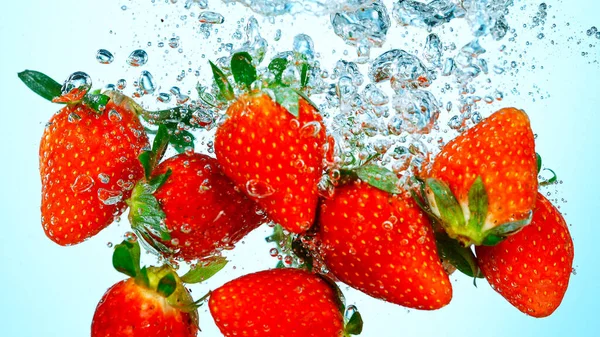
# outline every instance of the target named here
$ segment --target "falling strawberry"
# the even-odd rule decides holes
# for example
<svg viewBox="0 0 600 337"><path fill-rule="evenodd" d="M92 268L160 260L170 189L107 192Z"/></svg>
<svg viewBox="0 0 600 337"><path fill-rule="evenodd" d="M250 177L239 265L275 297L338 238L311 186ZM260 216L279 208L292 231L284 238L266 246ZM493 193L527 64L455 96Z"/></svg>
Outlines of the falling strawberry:
<svg viewBox="0 0 600 337"><path fill-rule="evenodd" d="M344 318L342 312L344 306L336 287L325 279L302 270L290 268L284 268L258 272L246 275L227 283L213 292L210 297L209 304L210 311L216 324L224 336L287 337L301 336L306 337L340 337L352 334L359 334L362 329L362 321L356 310L344 328Z"/></svg>
<svg viewBox="0 0 600 337"><path fill-rule="evenodd" d="M180 278L170 266L140 268L140 248L137 242L125 241L114 248L113 263L115 269L131 277L114 285L104 294L97 307L92 321L91 332L91 337L138 337L145 336L168 337L191 337L196 336L199 330L197 309L204 299L194 302L183 283L194 283L214 275L214 271L208 273L201 269L193 270Z"/></svg>
<svg viewBox="0 0 600 337"><path fill-rule="evenodd" d="M154 229L160 234L157 238L174 256L189 260L204 258L218 249L230 247L263 222L264 217L255 203L236 190L234 185L222 172L216 160L203 154L180 154L161 163L151 172L154 178L168 174L164 183L157 188L149 189L147 182L141 181L134 190L132 197L128 202L131 206L130 218L134 229L145 233L144 238L148 239Z"/></svg>
<svg viewBox="0 0 600 337"><path fill-rule="evenodd" d="M19 75L28 86L43 97L60 103L64 97L71 98L77 97L78 101L71 101L51 118L43 134L39 150L42 187L42 198L41 209L43 229L49 238L60 245L70 245L79 243L101 231L123 212L126 206L124 200L128 198L135 183L143 174L143 169L137 159L142 150L148 146L148 140L143 127L135 113L108 100L107 96L96 94L85 94L86 90L76 87L62 95L60 85L48 77L38 72L26 71ZM85 74L77 72L78 79L85 78ZM64 86L68 89L74 84L67 82Z"/></svg>
<svg viewBox="0 0 600 337"><path fill-rule="evenodd" d="M477 259L484 275L493 288L515 307L524 313L534 317L545 317L551 315L561 303L567 289L572 269L574 254L573 243L564 219L558 210L542 195L538 193L536 205L531 223L520 231L493 247L480 246L476 248Z"/></svg>
<svg viewBox="0 0 600 337"><path fill-rule="evenodd" d="M424 215L411 198L404 193L392 194L361 181L355 181L337 188L333 199L322 201L319 217L319 236L322 246L321 254L330 272L343 282L371 296L407 307L426 310L438 309L448 304L452 297L452 287L438 255L433 231L428 218Z"/></svg>
<svg viewBox="0 0 600 337"><path fill-rule="evenodd" d="M501 239L517 231L531 221L532 211L535 205L538 184L537 179L536 153L534 147L534 136L530 127L529 118L523 111L511 107L497 111L489 117L447 144L436 157L426 180L426 193L432 213L440 219L442 225L450 237L457 239L467 246L473 243L491 245L498 243Z"/></svg>
<svg viewBox="0 0 600 337"><path fill-rule="evenodd" d="M325 128L318 112L308 101L292 90L273 89L277 102L265 93L242 94L227 110L229 118L218 128L215 138L215 152L225 174L233 180L238 187L263 208L271 219L290 231L296 233L304 232L313 224L318 200L318 190L317 185L322 173L322 165L325 154L324 147L326 140ZM256 76L256 70L249 65L243 70L234 71L234 76L240 85L248 86ZM213 65L217 84L222 88L223 96L233 100L233 93L230 85L220 71ZM235 60L240 60L234 55L232 62L232 69L239 69Z"/></svg>

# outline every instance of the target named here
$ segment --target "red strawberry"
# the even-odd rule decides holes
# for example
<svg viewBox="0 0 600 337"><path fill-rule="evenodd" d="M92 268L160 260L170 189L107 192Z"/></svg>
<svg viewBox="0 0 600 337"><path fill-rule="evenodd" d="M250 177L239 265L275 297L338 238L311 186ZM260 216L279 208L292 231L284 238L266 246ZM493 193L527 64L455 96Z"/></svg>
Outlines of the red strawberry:
<svg viewBox="0 0 600 337"><path fill-rule="evenodd" d="M40 146L40 169L42 184L42 224L47 236L60 245L70 245L79 243L94 235L112 223L114 218L122 213L126 206L124 202L129 196L134 185L143 175L143 170L137 158L142 150L149 146L147 137L137 115L126 109L116 105L111 100L101 114L82 104L67 105L53 116L45 130Z"/></svg>
<svg viewBox="0 0 600 337"><path fill-rule="evenodd" d="M228 108L229 119L217 130L215 138L215 152L225 174L231 178L242 191L260 204L270 218L291 232L300 233L308 229L313 224L318 198L317 185L322 173L322 164L324 157L325 131L321 117L313 106L300 97L298 103L298 118L294 117L291 112L274 101L264 93L259 95L243 95Z"/></svg>
<svg viewBox="0 0 600 337"><path fill-rule="evenodd" d="M536 205L531 223L519 232L510 236L498 245L490 247L483 246L475 247L479 266L491 286L514 306L522 312L534 317L546 317L553 313L561 303L568 286L574 255L573 243L564 219L558 210L542 195L538 193Z"/></svg>
<svg viewBox="0 0 600 337"><path fill-rule="evenodd" d="M143 337L147 336L164 337L195 337L199 331L198 324L197 306L177 275L169 266L144 268L140 269L139 263L140 253L139 245L125 242L116 246L113 258L113 265L120 271L132 277L117 283L108 290L100 301L94 314L91 329L91 337Z"/></svg>
<svg viewBox="0 0 600 337"><path fill-rule="evenodd" d="M329 269L339 280L371 296L407 307L428 310L438 309L449 303L452 297L452 287L438 255L432 228L428 219L420 210L411 198L402 194L394 195L371 186L364 182L357 181L337 188L333 199L323 201L319 217L319 236L322 242L322 253L324 261Z"/></svg>
<svg viewBox="0 0 600 337"><path fill-rule="evenodd" d="M442 224L449 235L468 245L495 244L502 238L514 232L531 221L531 215L535 203L538 184L537 179L536 155L534 147L534 138L528 117L523 111L513 108L507 108L498 111L491 116L445 145L434 161L426 181L428 187L427 197L433 213L441 218Z"/></svg>
<svg viewBox="0 0 600 337"><path fill-rule="evenodd" d="M307 337L339 337L344 336L344 319L340 311L338 295L330 285L320 277L302 270L289 268L284 268L258 272L253 274L248 274L230 282L215 290L211 295L209 303L210 311L219 329L225 336L290 337L300 336Z"/></svg>
<svg viewBox="0 0 600 337"><path fill-rule="evenodd" d="M164 184L155 191L154 196L160 205L160 210L164 212L162 222L167 227L169 239L161 242L174 252L174 256L189 260L202 258L223 247L230 247L251 231L259 226L264 219L256 204L243 194L238 192L233 184L222 172L216 160L203 154L180 154L165 161L158 165L153 172L154 177L171 172ZM147 211L145 200L147 191L142 184L135 188L131 201L134 228L141 225L138 219L146 219Z"/></svg>

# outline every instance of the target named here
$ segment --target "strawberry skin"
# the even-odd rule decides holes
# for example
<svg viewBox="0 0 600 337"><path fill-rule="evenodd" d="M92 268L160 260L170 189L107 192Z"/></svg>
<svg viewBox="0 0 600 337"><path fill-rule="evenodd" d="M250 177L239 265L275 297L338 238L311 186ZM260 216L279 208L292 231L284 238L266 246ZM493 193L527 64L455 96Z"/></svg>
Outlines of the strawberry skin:
<svg viewBox="0 0 600 337"><path fill-rule="evenodd" d="M159 337L195 337L198 331L198 327L192 315L181 311L169 305L164 297L151 290L137 284L134 279L130 278L114 285L107 291L97 306L93 319L91 330L91 337L144 337L148 336Z"/></svg>
<svg viewBox="0 0 600 337"><path fill-rule="evenodd" d="M337 295L327 282L315 275L299 269L285 268L258 272L246 275L227 283L212 293L209 302L210 312L223 336L287 337L301 336L306 337L343 337L344 324L342 315L338 306Z"/></svg>
<svg viewBox="0 0 600 337"><path fill-rule="evenodd" d="M296 233L304 232L313 224L318 200L318 190L317 185L322 173L322 163L324 158L325 130L321 117L313 107L303 99L299 99L299 117L295 118L292 114L265 94L255 95L247 95L240 97L228 110L229 118L218 128L215 138L215 152L225 174L233 180L239 188L260 205L271 219L290 231Z"/></svg>
<svg viewBox="0 0 600 337"><path fill-rule="evenodd" d="M567 289L572 269L574 254L573 243L567 226L564 219L558 210L542 195L538 193L536 206L531 223L519 232L510 236L498 245L489 247L483 246L475 247L479 266L491 286L514 306L524 313L534 317L546 317L553 313L561 303Z"/></svg>
<svg viewBox="0 0 600 337"><path fill-rule="evenodd" d="M237 191L233 183L223 174L216 160L203 154L195 154L191 155L181 154L160 163L152 174L159 175L171 170L171 174L165 183L154 194L166 216L163 222L170 231L171 240L163 243L176 252L175 256L190 260L205 257L219 248L232 246L251 231L256 228L264 221L264 217L254 202L241 193Z"/></svg>
<svg viewBox="0 0 600 337"><path fill-rule="evenodd" d="M438 309L449 303L452 297L452 287L438 255L432 228L428 219L420 210L411 198L387 193L362 182L356 181L337 188L333 199L322 201L319 218L319 236L321 240L323 259L330 271L341 281L373 297L411 308L430 310Z"/></svg>
<svg viewBox="0 0 600 337"><path fill-rule="evenodd" d="M78 104L66 106L53 116L45 130L40 145L40 169L42 185L42 197L41 208L43 229L49 238L60 245L71 245L79 243L94 235L112 223L114 218L122 213L125 207L123 200L127 199L136 181L143 177L143 170L137 158L143 149L149 146L147 137L137 115L126 109L109 102L101 115L85 105Z"/></svg>
<svg viewBox="0 0 600 337"><path fill-rule="evenodd" d="M487 232L500 226L514 224L510 230L529 223L535 203L538 184L536 157L534 146L534 137L528 117L525 112L514 108L505 108L496 112L486 119L448 143L436 157L429 173L429 177L437 179L448 185L464 214L464 221L468 224L471 211L469 207L469 193L477 178L480 177L487 194L487 213L482 215L482 223L476 228L458 228L452 225L444 224L446 230L451 237L458 239L467 245L471 243L478 245L484 243ZM437 216L441 213L438 207L429 194L430 207ZM501 236L509 233L497 233Z"/></svg>

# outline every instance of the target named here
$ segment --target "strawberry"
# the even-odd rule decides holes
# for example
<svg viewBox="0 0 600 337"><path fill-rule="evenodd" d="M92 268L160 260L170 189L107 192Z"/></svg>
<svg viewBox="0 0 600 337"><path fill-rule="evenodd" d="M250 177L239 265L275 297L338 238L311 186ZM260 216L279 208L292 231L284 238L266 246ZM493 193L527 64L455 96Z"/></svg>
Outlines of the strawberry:
<svg viewBox="0 0 600 337"><path fill-rule="evenodd" d="M143 175L143 169L136 157L148 146L148 139L136 114L109 101L103 111L99 112L87 105L76 103L67 105L51 118L44 132L40 146L40 171L42 183L42 199L41 208L43 229L49 238L60 245L71 245L79 243L101 231L123 212L126 206L124 202L129 196L134 185Z"/></svg>
<svg viewBox="0 0 600 337"><path fill-rule="evenodd" d="M354 325L352 317L344 329L344 318L340 310L344 308L339 297L338 289L323 278L300 269L285 268L263 271L246 275L227 283L214 291L210 296L209 309L216 324L224 336L289 337L301 336L306 337L340 337L359 333L362 328L362 320L358 329Z"/></svg>
<svg viewBox="0 0 600 337"><path fill-rule="evenodd" d="M546 317L553 313L561 303L567 289L572 269L574 254L573 243L564 219L560 213L542 194L538 194L536 205L531 223L519 232L509 237L497 245L492 247L482 246L476 247L477 260L482 271L488 281L493 288L515 307L524 313L534 317Z"/></svg>
<svg viewBox="0 0 600 337"><path fill-rule="evenodd" d="M536 153L534 147L534 137L528 117L523 111L513 108L505 108L496 112L486 119L445 145L434 161L426 179L426 193L432 213L440 218L442 225L450 237L457 239L467 246L473 243L477 245L493 245L508 235L517 231L531 221L532 211L535 205L538 184L537 179Z"/></svg>
<svg viewBox="0 0 600 337"><path fill-rule="evenodd" d="M129 275L129 279L121 281L112 286L104 295L100 301L94 313L91 329L91 337L132 337L145 336L168 337L191 337L196 336L199 330L197 309L198 303L194 301L178 276L170 266L140 268L139 264L140 256L140 248L137 243L125 241L115 247L113 258L113 265L119 271Z"/></svg>
<svg viewBox="0 0 600 337"><path fill-rule="evenodd" d="M392 194L374 187L365 182L357 180L337 188L333 198L322 202L319 215L319 227L318 236L322 244L321 255L330 272L343 282L371 296L407 307L426 310L438 309L449 303L452 297L452 287L438 255L431 223L410 197L404 193Z"/></svg>
<svg viewBox="0 0 600 337"><path fill-rule="evenodd" d="M153 200L157 200L158 204L153 210L161 214L160 224L167 228L161 233L167 237L161 240L162 244L177 257L187 260L200 259L224 247L230 247L251 231L259 226L264 218L257 205L243 194L238 192L233 184L222 172L216 160L203 154L180 154L159 164L152 172L152 176L170 174L164 183L153 194ZM145 231L148 217L152 212L148 207L147 197L152 198L145 182L140 182L134 190L132 197L128 202L132 206L130 215L133 227L139 231Z"/></svg>
<svg viewBox="0 0 600 337"><path fill-rule="evenodd" d="M215 138L215 152L225 174L233 180L237 186L262 207L270 218L291 232L298 233L304 232L313 224L318 200L318 190L317 185L322 173L322 164L324 157L324 146L326 141L325 128L316 109L304 99L297 96L297 116L265 94L246 95L238 98L228 109L229 118L218 128Z"/></svg>

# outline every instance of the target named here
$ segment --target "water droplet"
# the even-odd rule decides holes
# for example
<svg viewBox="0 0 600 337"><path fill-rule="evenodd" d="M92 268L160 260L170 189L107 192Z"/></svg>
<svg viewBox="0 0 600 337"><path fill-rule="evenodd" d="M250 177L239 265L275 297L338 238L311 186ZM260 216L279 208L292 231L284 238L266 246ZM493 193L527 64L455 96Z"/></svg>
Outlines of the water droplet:
<svg viewBox="0 0 600 337"><path fill-rule="evenodd" d="M104 173L100 173L99 175L98 173L98 177L101 183L106 184L108 184L110 181L110 177L109 175Z"/></svg>
<svg viewBox="0 0 600 337"><path fill-rule="evenodd" d="M108 114L108 117L110 121L115 122L119 122L122 120L122 116L121 115L117 110L113 109L111 109Z"/></svg>
<svg viewBox="0 0 600 337"><path fill-rule="evenodd" d="M204 11L198 16L199 22L209 24L222 24L224 21L224 16L216 12L208 11Z"/></svg>
<svg viewBox="0 0 600 337"><path fill-rule="evenodd" d="M146 51L141 49L137 49L132 52L129 56L127 60L127 64L131 66L137 67L142 66L146 64L148 60L148 55Z"/></svg>
<svg viewBox="0 0 600 337"><path fill-rule="evenodd" d="M130 231L127 231L124 235L124 239L129 242L132 243L133 243L137 242L137 238L138 239L136 234Z"/></svg>
<svg viewBox="0 0 600 337"><path fill-rule="evenodd" d="M158 98L157 96L157 101L158 101L162 103L169 103L171 100L171 95L167 93L159 93Z"/></svg>
<svg viewBox="0 0 600 337"><path fill-rule="evenodd" d="M379 0L355 10L342 11L331 15L331 23L336 34L344 40L348 45L356 45L360 43L369 47L381 47L385 41L387 33L391 25L390 18L386 6Z"/></svg>
<svg viewBox="0 0 600 337"><path fill-rule="evenodd" d="M61 89L61 94L64 96L69 96L71 99L76 100L82 99L92 87L92 82L91 77L87 74L83 72L75 72L69 76L69 77L64 83Z"/></svg>
<svg viewBox="0 0 600 337"><path fill-rule="evenodd" d="M113 247L113 243L112 242L108 242L107 245L108 248L112 248Z"/></svg>
<svg viewBox="0 0 600 337"><path fill-rule="evenodd" d="M80 174L75 180L71 186L72 191L76 193L82 193L88 191L92 188L94 184L94 179L89 176L85 174Z"/></svg>
<svg viewBox="0 0 600 337"><path fill-rule="evenodd" d="M189 234L190 233L192 229L190 225L188 224L183 224L182 226L181 224L180 231L185 234Z"/></svg>
<svg viewBox="0 0 600 337"><path fill-rule="evenodd" d="M168 43L171 48L175 48L179 47L179 39L174 37L175 38L171 38Z"/></svg>
<svg viewBox="0 0 600 337"><path fill-rule="evenodd" d="M109 64L113 62L114 61L114 57L112 53L109 51L105 49L99 49L97 52L96 57L97 61L102 64Z"/></svg>
<svg viewBox="0 0 600 337"><path fill-rule="evenodd" d="M248 194L252 197L257 198L264 198L272 195L276 192L271 185L265 182L257 180L252 179L247 181L246 186L246 190Z"/></svg>
<svg viewBox="0 0 600 337"><path fill-rule="evenodd" d="M388 230L386 231L392 230L394 225L393 224L391 221L387 220L382 223L382 225L383 229Z"/></svg>
<svg viewBox="0 0 600 337"><path fill-rule="evenodd" d="M68 122L73 123L77 123L81 120L81 116L74 112L73 112L68 115Z"/></svg>
<svg viewBox="0 0 600 337"><path fill-rule="evenodd" d="M122 201L122 196L123 196L121 191L113 191L102 188L98 189L98 199L106 205L114 205Z"/></svg>
<svg viewBox="0 0 600 337"><path fill-rule="evenodd" d="M271 248L269 252L270 256L275 257L279 254L279 252L277 248Z"/></svg>
<svg viewBox="0 0 600 337"><path fill-rule="evenodd" d="M141 90L142 90L144 94L153 94L156 88L156 87L153 76L150 72L144 70L141 74L138 83L139 81L139 86Z"/></svg>
<svg viewBox="0 0 600 337"><path fill-rule="evenodd" d="M311 138L316 137L318 136L320 132L322 127L320 122L316 121L312 121L307 123L300 128L299 133L301 138Z"/></svg>

